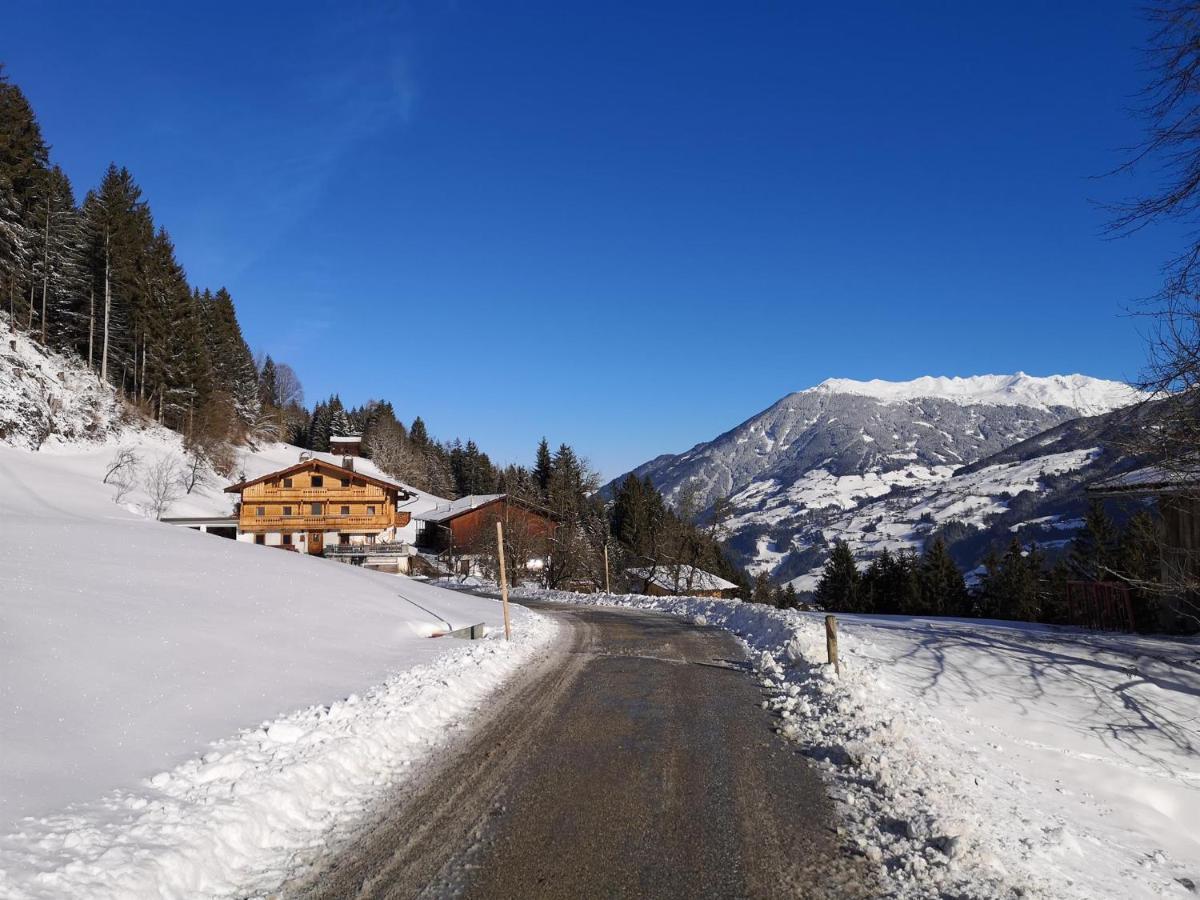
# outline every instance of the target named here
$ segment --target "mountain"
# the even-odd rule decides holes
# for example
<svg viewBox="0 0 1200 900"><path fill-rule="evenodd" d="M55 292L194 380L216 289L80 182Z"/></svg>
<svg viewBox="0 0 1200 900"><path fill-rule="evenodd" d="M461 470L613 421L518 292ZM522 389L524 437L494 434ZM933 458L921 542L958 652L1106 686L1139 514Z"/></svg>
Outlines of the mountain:
<svg viewBox="0 0 1200 900"><path fill-rule="evenodd" d="M920 488L932 490L955 477L955 473L1069 421L1110 412L1138 401L1141 396L1127 385L1080 375L1040 377L1019 373L958 378L923 377L907 382L828 380L810 389L793 393L731 430L684 453L661 456L633 470L638 477L648 476L676 508L707 509L719 497L729 497L734 511L728 527L730 548L754 571L767 571L778 579L799 576L823 558L823 546L813 530L881 498L906 495ZM1084 446L1064 449L1069 456L1047 465L1064 471L1082 466ZM951 506L941 512L947 522L960 512ZM1014 480L1030 475L1013 471Z"/></svg>

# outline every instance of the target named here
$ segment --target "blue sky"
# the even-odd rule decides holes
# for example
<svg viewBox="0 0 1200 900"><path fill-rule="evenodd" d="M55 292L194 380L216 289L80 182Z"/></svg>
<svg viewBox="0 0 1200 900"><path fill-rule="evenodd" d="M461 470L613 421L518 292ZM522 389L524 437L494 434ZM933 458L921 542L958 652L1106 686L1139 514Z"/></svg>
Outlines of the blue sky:
<svg viewBox="0 0 1200 900"><path fill-rule="evenodd" d="M1130 303L1155 290L1159 266L1180 242L1179 229L1155 228L1123 241L1104 239L1102 201L1145 189L1154 172L1102 179L1141 133L1129 110L1146 76L1139 3L558 3L206 4L28 4L7 20L0 58L33 102L55 154L82 196L111 159L132 169L195 284L231 289L249 342L296 367L311 401L335 391L350 404L385 396L405 420L421 414L437 437L472 436L499 461L527 461L539 437L572 443L607 475L714 436L790 392L832 377L887 378L1017 371L1135 377L1144 360L1139 321L1124 314Z"/></svg>

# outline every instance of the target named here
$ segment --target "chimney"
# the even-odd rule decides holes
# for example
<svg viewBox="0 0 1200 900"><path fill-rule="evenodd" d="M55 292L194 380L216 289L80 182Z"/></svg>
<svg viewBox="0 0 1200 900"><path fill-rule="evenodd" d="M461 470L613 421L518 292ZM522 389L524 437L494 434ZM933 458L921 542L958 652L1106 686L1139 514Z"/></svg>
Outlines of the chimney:
<svg viewBox="0 0 1200 900"><path fill-rule="evenodd" d="M342 460L342 466L347 469L351 471L355 471L354 457L349 456L345 456Z"/></svg>

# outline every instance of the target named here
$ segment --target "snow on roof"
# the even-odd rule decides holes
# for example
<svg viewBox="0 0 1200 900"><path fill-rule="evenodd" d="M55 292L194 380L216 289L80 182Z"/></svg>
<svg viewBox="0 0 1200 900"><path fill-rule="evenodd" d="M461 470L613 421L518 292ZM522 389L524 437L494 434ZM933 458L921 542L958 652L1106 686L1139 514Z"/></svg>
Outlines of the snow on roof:
<svg viewBox="0 0 1200 900"><path fill-rule="evenodd" d="M667 591L701 590L706 591L737 589L738 585L703 570L690 566L683 566L678 569L678 582L674 579L675 567L659 566L652 568L630 568L626 572L635 578L645 580Z"/></svg>
<svg viewBox="0 0 1200 900"><path fill-rule="evenodd" d="M468 495L458 499L441 503L429 510L414 513L413 518L421 521L438 522L443 522L469 511L500 499L507 495L501 494L490 494L486 495Z"/></svg>
<svg viewBox="0 0 1200 900"><path fill-rule="evenodd" d="M1095 494L1116 493L1152 493L1165 492L1200 486L1200 471L1194 469L1190 471L1170 469L1158 466L1148 466L1143 468L1102 479L1089 486L1088 491Z"/></svg>
<svg viewBox="0 0 1200 900"><path fill-rule="evenodd" d="M350 435L344 435L336 436L332 435L328 438L330 443L354 443L361 442L362 438L362 434L354 434Z"/></svg>
<svg viewBox="0 0 1200 900"><path fill-rule="evenodd" d="M1018 372L1012 375L983 375L964 377L944 377L926 376L907 381L894 382L877 379L865 381L833 377L802 393L848 394L871 397L887 404L922 398L945 399L959 404L1018 405L1046 409L1053 407L1069 407L1089 416L1132 405L1146 396L1124 383L1076 374L1039 377Z"/></svg>

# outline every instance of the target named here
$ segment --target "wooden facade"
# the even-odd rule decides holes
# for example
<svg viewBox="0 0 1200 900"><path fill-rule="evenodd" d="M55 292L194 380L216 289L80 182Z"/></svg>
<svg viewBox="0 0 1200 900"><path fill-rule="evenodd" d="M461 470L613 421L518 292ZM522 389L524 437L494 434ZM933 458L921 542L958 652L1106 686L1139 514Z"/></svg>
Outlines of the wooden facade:
<svg viewBox="0 0 1200 900"><path fill-rule="evenodd" d="M240 496L237 512L239 537L320 556L329 544L372 543L391 540L397 528L408 524L410 514L397 512L397 503L410 495L397 485L319 459L308 459L288 468L228 487L226 491Z"/></svg>
<svg viewBox="0 0 1200 900"><path fill-rule="evenodd" d="M520 537L528 545L543 545L554 534L555 522L551 514L501 494L478 505L425 520L417 540L423 548L437 552L452 550L457 553L471 554L494 544L496 522L502 522L510 538Z"/></svg>

